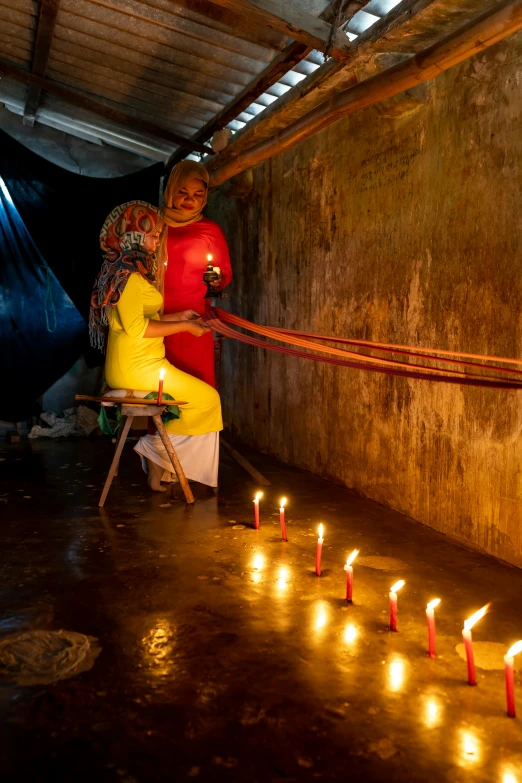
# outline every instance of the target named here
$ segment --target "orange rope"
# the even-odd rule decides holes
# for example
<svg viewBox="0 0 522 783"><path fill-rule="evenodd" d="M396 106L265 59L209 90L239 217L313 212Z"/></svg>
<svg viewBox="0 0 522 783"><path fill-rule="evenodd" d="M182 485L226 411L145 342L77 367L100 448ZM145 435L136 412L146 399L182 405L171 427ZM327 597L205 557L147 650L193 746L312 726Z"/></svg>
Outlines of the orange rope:
<svg viewBox="0 0 522 783"><path fill-rule="evenodd" d="M417 349L406 346L393 346L385 344L316 335L277 328L260 326L217 308L204 317L213 329L223 335L254 346L290 355L343 366L412 378L420 378L460 384L495 388L516 389L522 388L522 381L515 379L498 379L492 376L474 374L467 372L447 370L441 371L432 367L376 357L322 345L313 340L318 340L363 346L372 349L401 353L439 363L449 362L465 366L471 366L487 372L509 373L520 376L522 371L478 364L460 360L439 358L427 354L440 352L429 349ZM242 333L226 325L227 323L262 336L269 339L306 349L302 350L276 345ZM494 358L468 354L457 354L444 350L444 355L474 356L489 362ZM306 351L320 352L331 356L317 355ZM515 363L522 363L515 360L505 360Z"/></svg>

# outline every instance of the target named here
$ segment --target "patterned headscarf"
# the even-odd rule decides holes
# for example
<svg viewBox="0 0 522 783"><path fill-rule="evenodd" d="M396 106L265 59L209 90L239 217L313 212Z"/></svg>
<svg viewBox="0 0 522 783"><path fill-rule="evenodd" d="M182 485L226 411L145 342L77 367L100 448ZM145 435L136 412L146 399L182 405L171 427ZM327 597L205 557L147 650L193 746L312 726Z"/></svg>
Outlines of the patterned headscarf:
<svg viewBox="0 0 522 783"><path fill-rule="evenodd" d="M209 174L207 170L201 163L191 160L184 160L176 165L171 171L164 194L164 218L169 226L176 227L189 224L197 221L201 219L203 210L207 202L207 194L205 197L201 206L191 211L187 211L183 209L174 209L173 202L175 196L188 180L193 179L199 179L204 183L206 192L208 195Z"/></svg>
<svg viewBox="0 0 522 783"><path fill-rule="evenodd" d="M155 254L144 251L143 244L146 237L160 234L164 226L164 222L161 210L143 201L131 201L116 207L106 219L100 233L100 244L104 254L104 260L93 287L89 321L90 343L104 352L105 349L110 308L115 307L120 299L128 279L132 273L137 272L150 281L155 282L156 261Z"/></svg>

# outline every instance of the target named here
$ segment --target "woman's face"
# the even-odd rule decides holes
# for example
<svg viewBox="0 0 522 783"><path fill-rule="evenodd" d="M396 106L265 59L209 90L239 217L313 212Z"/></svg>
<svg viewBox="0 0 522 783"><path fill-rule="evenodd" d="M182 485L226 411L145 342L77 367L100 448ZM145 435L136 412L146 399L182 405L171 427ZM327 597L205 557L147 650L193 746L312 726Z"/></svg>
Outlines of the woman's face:
<svg viewBox="0 0 522 783"><path fill-rule="evenodd" d="M149 253L154 253L160 243L160 235L147 235L144 240L142 246L145 251Z"/></svg>
<svg viewBox="0 0 522 783"><path fill-rule="evenodd" d="M180 209L188 212L201 209L206 195L206 185L201 179L193 178L186 181L174 196L173 201L173 205L174 209Z"/></svg>

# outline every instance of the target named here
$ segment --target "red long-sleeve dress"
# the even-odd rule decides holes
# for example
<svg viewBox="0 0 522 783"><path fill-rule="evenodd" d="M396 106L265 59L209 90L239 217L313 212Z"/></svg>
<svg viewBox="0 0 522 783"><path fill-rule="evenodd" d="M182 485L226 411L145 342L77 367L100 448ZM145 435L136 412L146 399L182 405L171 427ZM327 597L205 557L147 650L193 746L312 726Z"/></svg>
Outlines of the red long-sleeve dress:
<svg viewBox="0 0 522 783"><path fill-rule="evenodd" d="M192 309L204 314L210 307L210 299L203 299L207 288L202 279L207 265L207 254L212 253L214 266L220 267L222 276L220 288L227 286L232 278L232 273L228 246L222 230L214 221L203 217L201 220L183 227L168 228L167 249L168 260L164 283L164 310L165 314ZM204 381L215 387L214 347L212 334L196 337L186 332L165 337L166 359L176 367Z"/></svg>

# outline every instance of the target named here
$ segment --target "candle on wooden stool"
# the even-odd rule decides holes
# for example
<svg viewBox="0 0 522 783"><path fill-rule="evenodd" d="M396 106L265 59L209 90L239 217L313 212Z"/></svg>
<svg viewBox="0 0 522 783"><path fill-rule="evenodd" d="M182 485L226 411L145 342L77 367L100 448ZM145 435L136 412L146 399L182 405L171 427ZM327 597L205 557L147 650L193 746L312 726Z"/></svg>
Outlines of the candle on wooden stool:
<svg viewBox="0 0 522 783"><path fill-rule="evenodd" d="M162 368L159 372L159 382L158 393L157 404L161 406L162 400L163 388L165 373L166 372L164 368Z"/></svg>
<svg viewBox="0 0 522 783"><path fill-rule="evenodd" d="M324 527L322 523L319 526L317 546L316 549L316 563L315 570L317 576L321 576L321 563L322 547L324 539L323 536Z"/></svg>
<svg viewBox="0 0 522 783"><path fill-rule="evenodd" d="M505 668L506 697L507 701L507 715L512 718L516 717L514 682L514 656L520 652L522 652L522 641L519 641L511 647L504 658Z"/></svg>
<svg viewBox="0 0 522 783"><path fill-rule="evenodd" d="M430 658L436 658L436 638L435 615L434 610L439 604L441 599L436 598L427 604L426 614L428 629L428 654Z"/></svg>
<svg viewBox="0 0 522 783"><path fill-rule="evenodd" d="M405 582L404 580L400 580L391 587L389 595L390 620L389 625L389 630L397 633L397 592L404 586Z"/></svg>
<svg viewBox="0 0 522 783"><path fill-rule="evenodd" d="M255 497L254 502L254 526L257 531L260 526L259 503L260 498L263 496L263 492L258 492Z"/></svg>
<svg viewBox="0 0 522 783"><path fill-rule="evenodd" d="M471 629L488 611L490 604L488 603L464 622L464 627L462 633L463 642L465 647L468 671L468 684L473 686L477 685L475 671L474 659Z"/></svg>
<svg viewBox="0 0 522 783"><path fill-rule="evenodd" d="M287 500L286 498L282 498L280 502L280 522L282 541L288 541L287 537L285 519L285 507Z"/></svg>
<svg viewBox="0 0 522 783"><path fill-rule="evenodd" d="M347 559L344 569L346 572L346 601L351 603L353 594L353 568L352 564L355 559L359 553L360 550L354 549Z"/></svg>

